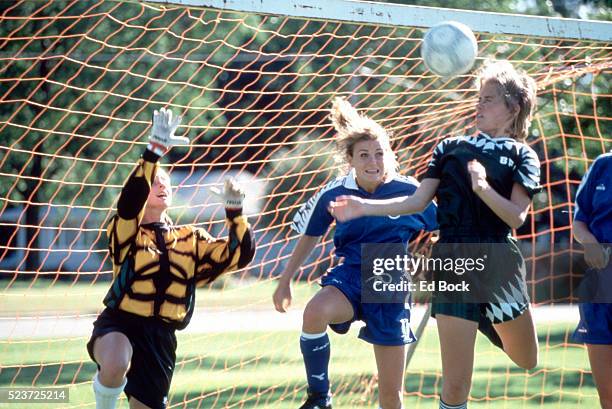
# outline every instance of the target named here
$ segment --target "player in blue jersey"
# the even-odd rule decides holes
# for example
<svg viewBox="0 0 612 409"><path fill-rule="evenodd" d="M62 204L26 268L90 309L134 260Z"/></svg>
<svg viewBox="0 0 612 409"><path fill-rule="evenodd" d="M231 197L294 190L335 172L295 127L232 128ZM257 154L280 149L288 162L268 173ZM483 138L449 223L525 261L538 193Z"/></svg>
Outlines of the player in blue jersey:
<svg viewBox="0 0 612 409"><path fill-rule="evenodd" d="M612 240L612 152L599 156L594 162L582 181L577 192L573 229L575 239L583 245L585 252L584 256L587 263L593 270L589 274L604 274L603 278L608 288L601 288L608 293L602 294L602 303L581 303L579 307L580 313L580 322L573 336L576 341L586 343L590 362L602 409L612 409L612 304L610 304L610 294L612 290L609 285L612 276L612 263L610 263L610 252ZM603 283L598 283L600 287L606 287Z"/></svg>
<svg viewBox="0 0 612 409"><path fill-rule="evenodd" d="M499 286L487 286L494 296L483 302L440 302L441 295L435 292L432 313L437 320L441 349L443 384L440 408L466 408L471 384L476 333L479 328L520 367L528 369L536 367L538 352L536 331L529 308L525 279L524 261L510 230L521 226L525 220L533 195L539 191L540 166L536 153L522 141L526 137L536 99L536 84L527 74L516 71L509 62L487 63L478 74L476 84L480 94L475 116L479 134L445 139L435 148L431 162L417 191L411 196L383 201L371 201L356 197L344 197L333 203L330 210L337 220L349 220L367 215L386 214L408 214L421 211L437 196L440 240L434 249L447 247L462 252L466 247L466 243L478 243L488 256L488 272L478 277L482 280L498 280ZM451 270L446 277L457 276Z"/></svg>
<svg viewBox="0 0 612 409"><path fill-rule="evenodd" d="M304 359L308 383L308 398L300 409L331 409L330 381L328 375L330 344L326 331L328 326L338 333L346 333L353 321L360 320L366 323L358 336L373 345L378 370L379 398L381 409L397 409L402 407L403 381L405 362L405 345L415 340L409 327L410 311L404 303L361 303L361 245L365 243L402 243L405 247L416 231L437 229L435 218L435 206L433 202L420 213L412 216L393 217L383 216L336 224L334 236L335 254L344 261L332 269L321 280L322 289L310 300L304 311L300 346ZM346 100L336 99L331 110L331 118L338 135L338 156L346 166L348 172L325 186L303 205L295 217L292 226L301 236L281 276L273 298L275 308L280 312L285 312L292 300L290 281L334 220L327 207L339 196L351 194L364 198L385 199L409 195L416 191L419 183L412 178L396 174L397 163L386 130L372 119L362 116Z"/></svg>

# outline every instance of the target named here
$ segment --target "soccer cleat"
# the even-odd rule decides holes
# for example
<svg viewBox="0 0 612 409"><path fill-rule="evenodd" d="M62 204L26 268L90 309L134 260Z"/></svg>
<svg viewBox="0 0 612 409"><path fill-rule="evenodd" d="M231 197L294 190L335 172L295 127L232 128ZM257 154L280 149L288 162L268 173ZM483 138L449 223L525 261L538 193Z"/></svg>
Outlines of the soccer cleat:
<svg viewBox="0 0 612 409"><path fill-rule="evenodd" d="M308 392L308 397L306 401L299 409L332 409L332 399L331 394L327 393L312 393Z"/></svg>

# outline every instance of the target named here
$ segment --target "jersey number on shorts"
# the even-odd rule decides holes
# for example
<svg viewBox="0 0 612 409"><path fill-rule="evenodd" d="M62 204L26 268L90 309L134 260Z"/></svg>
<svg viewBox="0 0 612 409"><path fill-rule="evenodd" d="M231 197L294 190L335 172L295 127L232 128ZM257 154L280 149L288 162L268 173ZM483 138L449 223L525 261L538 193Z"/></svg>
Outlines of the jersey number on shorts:
<svg viewBox="0 0 612 409"><path fill-rule="evenodd" d="M408 318L401 318L400 321L401 329L402 333L402 337L404 341L411 341L412 339L412 334L410 329L409 320Z"/></svg>

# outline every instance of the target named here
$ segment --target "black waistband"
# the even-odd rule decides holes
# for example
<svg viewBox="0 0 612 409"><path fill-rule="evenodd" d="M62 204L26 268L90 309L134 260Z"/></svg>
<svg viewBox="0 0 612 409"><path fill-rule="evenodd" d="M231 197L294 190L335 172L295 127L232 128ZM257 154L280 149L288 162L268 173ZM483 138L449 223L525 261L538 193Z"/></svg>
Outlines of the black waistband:
<svg viewBox="0 0 612 409"><path fill-rule="evenodd" d="M158 317L148 317L142 316L125 311L111 308L107 307L104 312L105 313L122 320L126 321L130 321L140 323L145 323L148 325L152 325L168 329L169 330L174 330L181 329L183 323L172 322L166 321Z"/></svg>

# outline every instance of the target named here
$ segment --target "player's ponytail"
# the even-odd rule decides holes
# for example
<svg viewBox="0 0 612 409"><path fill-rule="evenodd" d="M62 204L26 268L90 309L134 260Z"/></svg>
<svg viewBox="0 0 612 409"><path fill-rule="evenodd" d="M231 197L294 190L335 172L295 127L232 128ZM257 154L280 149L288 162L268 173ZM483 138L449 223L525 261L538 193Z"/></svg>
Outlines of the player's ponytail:
<svg viewBox="0 0 612 409"><path fill-rule="evenodd" d="M359 113L346 99L336 97L333 101L330 116L331 121L337 133L336 148L337 152L336 159L342 166L343 173L349 170L349 161L353 154L354 145L358 142L368 140L375 140L379 141L385 153L385 167L387 172L392 172L396 171L398 166L395 155L390 146L390 134L380 124L368 117Z"/></svg>
<svg viewBox="0 0 612 409"><path fill-rule="evenodd" d="M344 136L355 133L359 131L363 121L368 119L361 116L358 112L346 99L337 97L333 101L330 116L333 126L340 135L338 136Z"/></svg>

